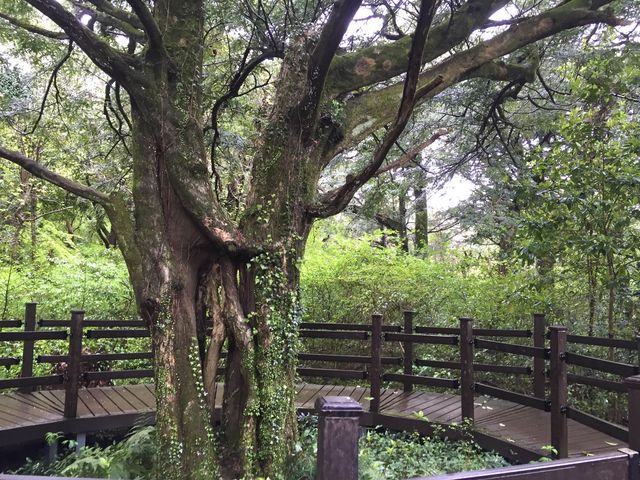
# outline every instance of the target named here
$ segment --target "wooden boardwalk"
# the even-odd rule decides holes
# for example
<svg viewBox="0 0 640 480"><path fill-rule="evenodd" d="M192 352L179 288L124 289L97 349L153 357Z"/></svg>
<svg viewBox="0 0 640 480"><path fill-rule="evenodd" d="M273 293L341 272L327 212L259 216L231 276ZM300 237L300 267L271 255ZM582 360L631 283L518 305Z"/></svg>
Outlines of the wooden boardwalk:
<svg viewBox="0 0 640 480"><path fill-rule="evenodd" d="M75 420L63 418L64 390L45 390L28 393L8 392L0 395L0 448L41 439L48 432L80 433L127 428L137 424L147 424L155 422L155 398L153 384L100 387L79 390L78 416ZM477 397L475 405L475 427L478 432L481 446L495 449L515 459L526 461L550 453L541 447L550 444L550 428L549 413L511 402L487 397ZM460 422L460 396L416 390L406 393L400 390L382 389L379 414L366 413L363 417L363 425L380 425L391 428L428 432L431 424L456 424ZM623 442L569 419L569 456L577 456L610 452L627 446ZM369 389L363 387L311 384L303 383L298 385L297 406L303 412L313 411L315 399L321 396L348 396L361 403L367 413L369 406ZM221 404L223 386L219 384L219 390L216 394L216 405Z"/></svg>

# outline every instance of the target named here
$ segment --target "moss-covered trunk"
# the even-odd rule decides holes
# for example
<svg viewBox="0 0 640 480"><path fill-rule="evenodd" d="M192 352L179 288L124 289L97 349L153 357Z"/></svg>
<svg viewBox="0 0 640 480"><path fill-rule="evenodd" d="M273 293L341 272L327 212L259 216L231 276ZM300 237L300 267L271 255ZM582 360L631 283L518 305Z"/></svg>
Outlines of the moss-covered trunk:
<svg viewBox="0 0 640 480"><path fill-rule="evenodd" d="M141 314L152 330L157 388L158 476L169 479L282 477L283 465L296 435L295 382L299 279L298 266L312 221L304 209L313 197L325 154L331 149L331 127L324 127L318 136L312 126L318 116L302 121L298 109L304 94L310 42L302 37L292 46L282 65L273 111L254 165L244 215L235 227L213 195L206 151L201 107L202 29L202 2L162 0L155 5L168 54L149 52L145 98L132 101L133 216L126 218L124 205L108 207L109 216L118 233L118 245L125 257ZM219 447L215 445L213 424L218 361L224 344L228 349Z"/></svg>
<svg viewBox="0 0 640 480"><path fill-rule="evenodd" d="M230 478L267 476L280 479L283 463L295 437L295 365L298 313L298 263L308 228L294 232L283 226L282 236L262 242L265 250L249 259L232 255L210 241L185 209L169 179L166 163L172 152L157 142L156 127L136 117L138 135L136 153L136 201L134 238L137 248L126 249L127 242L121 242L132 278L141 316L148 322L152 332L156 374L158 442L158 473L164 478L215 478L220 474ZM226 338L228 348L222 418L223 448L216 451L213 439L216 377L221 348ZM246 228L255 234L261 229L248 221ZM214 324L208 334L206 324ZM184 149L187 141L183 138L180 143Z"/></svg>

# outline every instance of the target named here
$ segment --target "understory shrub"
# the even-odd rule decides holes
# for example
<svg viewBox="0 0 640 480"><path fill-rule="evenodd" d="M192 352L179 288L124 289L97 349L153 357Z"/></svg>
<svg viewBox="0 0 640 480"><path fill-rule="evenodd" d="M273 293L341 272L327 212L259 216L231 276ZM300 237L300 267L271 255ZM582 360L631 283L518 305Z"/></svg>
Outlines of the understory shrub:
<svg viewBox="0 0 640 480"><path fill-rule="evenodd" d="M454 442L437 438L423 438L416 434L394 433L365 429L359 445L360 480L401 480L420 475L431 475L469 470L492 468L508 465L506 460L495 453L485 452L469 439ZM40 460L30 460L15 473L33 475L51 475L81 477L132 479L150 479L154 458L154 427L135 428L123 441L104 447L85 447L78 453L73 452L62 456L49 465ZM299 438L295 445L295 452L286 466L285 475L286 480L314 480L315 474L317 435L317 417L304 415L299 418ZM74 444L68 441L66 446L73 450Z"/></svg>

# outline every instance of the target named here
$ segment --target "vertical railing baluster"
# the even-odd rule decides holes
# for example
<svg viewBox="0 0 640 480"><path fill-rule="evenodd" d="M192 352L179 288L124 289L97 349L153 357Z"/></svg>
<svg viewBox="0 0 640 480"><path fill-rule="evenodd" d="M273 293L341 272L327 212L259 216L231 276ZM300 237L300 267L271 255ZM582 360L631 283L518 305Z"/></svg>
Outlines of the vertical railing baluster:
<svg viewBox="0 0 640 480"><path fill-rule="evenodd" d="M474 356L474 346L473 323L472 319L468 318L460 318L460 352L461 374L460 378L461 398L461 414L462 420L474 421L474 395L475 391L473 362Z"/></svg>
<svg viewBox="0 0 640 480"><path fill-rule="evenodd" d="M23 350L21 368L21 377L33 377L34 352L34 339L25 339L23 342ZM36 331L36 315L37 303L25 303L24 330L26 332L32 332ZM24 393L32 392L34 387L23 387L18 390Z"/></svg>
<svg viewBox="0 0 640 480"><path fill-rule="evenodd" d="M75 418L77 415L78 393L80 384L82 343L84 311L80 310L72 310L70 327L68 361L65 382L65 393L64 418Z"/></svg>
<svg viewBox="0 0 640 480"><path fill-rule="evenodd" d="M566 352L567 338L567 328L564 326L552 326L550 329L550 348L551 346L550 373L551 415L550 414L551 426L551 444L556 449L558 458L568 458L568 435L567 414L568 392Z"/></svg>
<svg viewBox="0 0 640 480"><path fill-rule="evenodd" d="M372 314L372 321L371 354L371 362L369 370L370 390L370 405L369 409L371 412L378 413L380 406L381 380L382 369L381 360L382 325L383 318L381 314Z"/></svg>
<svg viewBox="0 0 640 480"><path fill-rule="evenodd" d="M636 451L640 451L640 375L625 378L625 384L628 391L628 411L629 437L628 444L629 448Z"/></svg>
<svg viewBox="0 0 640 480"><path fill-rule="evenodd" d="M545 398L545 386L546 382L545 369L545 360L541 357L534 357L533 362L533 384L534 396L541 398ZM533 316L534 323L533 338L534 347L539 348L545 348L545 340L546 324L545 315L540 313L535 313Z"/></svg>
<svg viewBox="0 0 640 480"><path fill-rule="evenodd" d="M406 375L413 375L413 342L409 340L403 343L404 352L403 359L403 373ZM413 327L414 311L404 311L404 334L413 334ZM409 380L404 381L404 392L410 392L413 390L413 383Z"/></svg>

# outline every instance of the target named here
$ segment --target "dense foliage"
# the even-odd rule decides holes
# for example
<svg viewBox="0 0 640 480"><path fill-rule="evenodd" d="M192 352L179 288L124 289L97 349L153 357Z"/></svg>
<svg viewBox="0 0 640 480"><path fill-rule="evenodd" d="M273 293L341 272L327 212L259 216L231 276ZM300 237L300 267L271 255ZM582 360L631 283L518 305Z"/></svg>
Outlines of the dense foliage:
<svg viewBox="0 0 640 480"><path fill-rule="evenodd" d="M422 438L416 434L401 434L371 430L365 430L359 445L359 479L364 480L404 480L410 477L498 467L507 465L506 461L497 454L481 451L477 445L468 439L455 442L437 438ZM62 455L54 462L48 465L40 461L30 460L16 473L38 475L55 475L98 478L139 479L151 478L150 474L154 459L153 439L155 432L153 427L145 427L133 431L124 441L103 447L85 447L79 452ZM295 454L289 461L285 470L285 479L290 480L313 480L315 476L317 436L317 421L315 417L303 416L299 418L299 437L295 445ZM72 449L75 444L67 442L66 446Z"/></svg>

